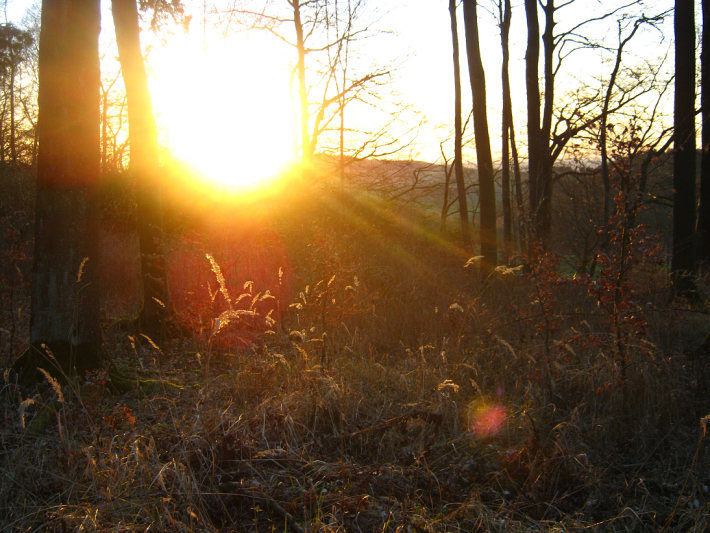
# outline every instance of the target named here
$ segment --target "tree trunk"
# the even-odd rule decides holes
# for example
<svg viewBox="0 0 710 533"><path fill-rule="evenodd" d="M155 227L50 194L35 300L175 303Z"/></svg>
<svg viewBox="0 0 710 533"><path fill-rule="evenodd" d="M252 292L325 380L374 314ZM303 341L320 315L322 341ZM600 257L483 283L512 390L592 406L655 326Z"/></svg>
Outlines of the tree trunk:
<svg viewBox="0 0 710 533"><path fill-rule="evenodd" d="M35 231L35 246L31 295L30 339L32 348L29 354L44 353L47 346L65 373L81 372L101 365L99 266L99 229L98 190L99 168L99 88L100 82L98 44L100 25L99 0L44 0L42 7L42 26L39 57L39 142ZM51 371L53 366L45 361L41 366Z"/></svg>
<svg viewBox="0 0 710 533"><path fill-rule="evenodd" d="M112 9L120 62L128 103L130 158L130 168L136 179L139 241L141 256L141 270L143 282L143 305L139 319L141 330L159 345L163 343L165 332L165 320L169 297L164 252L162 246L163 233L160 178L157 135L146 71L140 45L140 31L136 0L112 0Z"/></svg>
<svg viewBox="0 0 710 533"><path fill-rule="evenodd" d="M513 232L510 175L510 134L512 119L512 101L510 91L509 68L509 35L512 13L510 0L504 0L504 6L502 1L498 2L501 33L502 59L502 67L501 71L503 96L502 117L502 186L503 232L504 244L507 252L512 251Z"/></svg>
<svg viewBox="0 0 710 533"><path fill-rule="evenodd" d="M539 233L535 237L540 238L539 231L540 211L540 183L543 179L542 172L542 146L540 123L539 57L540 49L539 41L540 39L537 9L537 0L525 0L525 4L528 32L527 47L525 59L526 65L527 117L528 149L528 168L530 217L532 224L531 231Z"/></svg>
<svg viewBox="0 0 710 533"><path fill-rule="evenodd" d="M443 204L440 217L440 233L443 237L446 232L446 224L448 216L449 204L449 193L451 173L451 169L448 168L448 164L445 164L445 178L444 191Z"/></svg>
<svg viewBox="0 0 710 533"><path fill-rule="evenodd" d="M671 268L673 281L676 293L688 291L692 283L689 278L695 268L695 224L696 220L695 175L696 166L695 137L695 43L694 0L675 0L675 61L674 162L673 254Z"/></svg>
<svg viewBox="0 0 710 533"><path fill-rule="evenodd" d="M462 117L460 69L459 47L456 10L456 4L455 0L449 0L449 7L451 26L453 50L455 100L454 105L455 109L454 113L455 123L455 148L454 169L458 195L458 199L461 227L462 241L465 248L471 247L471 234L468 213L466 188L464 178L462 155Z"/></svg>
<svg viewBox="0 0 710 533"><path fill-rule="evenodd" d="M494 175L487 117L485 76L480 52L477 16L477 0L464 0L464 17L470 80L473 100L473 117L479 181L481 253L483 257L481 264L483 274L487 276L497 263L496 200Z"/></svg>
<svg viewBox="0 0 710 533"><path fill-rule="evenodd" d="M297 65L297 72L299 87L300 115L301 129L301 147L303 172L307 172L312 163L313 147L311 146L309 130L309 115L308 96L306 82L305 56L306 54L300 9L301 5L300 0L289 0L294 12L294 23L296 34L296 44L298 56Z"/></svg>
<svg viewBox="0 0 710 533"><path fill-rule="evenodd" d="M519 245L521 250L526 249L527 237L527 227L525 213L525 208L523 196L522 175L515 137L515 131L514 122L512 114L512 105L510 105L509 126L511 154L513 163L513 170L515 186L515 192L517 212Z"/></svg>
<svg viewBox="0 0 710 533"><path fill-rule="evenodd" d="M108 140L107 135L108 119L107 115L108 99L108 90L104 90L102 96L101 121L101 171L102 175L105 175L107 171L107 160Z"/></svg>
<svg viewBox="0 0 710 533"><path fill-rule="evenodd" d="M703 29L708 27L709 31L702 32L701 70L702 143L702 147L699 224L698 226L700 259L706 264L710 264L710 4L710 0L702 0Z"/></svg>
<svg viewBox="0 0 710 533"><path fill-rule="evenodd" d="M552 224L553 160L550 151L550 146L552 130L552 120L554 100L554 72L553 65L555 44L554 33L554 15L556 8L553 0L548 0L544 7L545 19L545 30L542 37L544 48L544 106L542 120L542 126L539 140L540 160L540 178L538 182L539 219L538 232L540 240L546 247L549 243Z"/></svg>
<svg viewBox="0 0 710 533"><path fill-rule="evenodd" d="M10 94L10 143L11 161L15 166L17 163L16 136L15 104L15 88L16 66L14 63L15 58L11 57L13 63L10 67L10 88L9 86Z"/></svg>
<svg viewBox="0 0 710 533"><path fill-rule="evenodd" d="M6 162L5 145L5 127L6 119L7 97L7 82L4 78L2 81L2 90L4 95L3 102L2 110L0 113L0 162L4 164Z"/></svg>

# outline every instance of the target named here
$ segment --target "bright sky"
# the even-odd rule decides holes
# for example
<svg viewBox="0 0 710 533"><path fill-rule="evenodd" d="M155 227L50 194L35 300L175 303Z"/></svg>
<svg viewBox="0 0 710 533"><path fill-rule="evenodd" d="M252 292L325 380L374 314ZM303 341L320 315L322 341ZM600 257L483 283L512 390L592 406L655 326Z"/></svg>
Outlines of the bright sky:
<svg viewBox="0 0 710 533"><path fill-rule="evenodd" d="M165 140L178 156L194 163L209 176L220 174L222 179L228 181L246 181L253 177L265 177L275 174L284 163L293 157L293 113L289 93L289 74L272 39L260 34L243 34L225 43L217 42L204 53L193 37L178 35L168 48L155 50L150 57L156 75L151 81L152 95L156 112L165 132ZM259 55L245 54L243 50L261 50ZM265 63L277 68L264 68Z"/></svg>
<svg viewBox="0 0 710 533"><path fill-rule="evenodd" d="M193 18L190 36L183 36L178 28L165 48L155 48L150 55L151 66L155 74L151 84L155 109L167 142L176 155L191 161L208 174L227 180L239 180L273 174L294 154L294 111L290 90L290 66L295 59L293 50L273 37L259 32L240 33L225 40L207 30L204 50L200 8ZM451 136L453 117L453 75L450 24L447 0L407 0L383 4L390 10L380 22L379 28L396 32L375 38L363 55L368 59L384 56L405 60L395 76L394 88L426 118L427 122L421 130L414 155L420 159L435 160L439 158L439 141ZM482 8L493 4L488 0L479 1L479 25L488 93L488 116L494 152L500 141L497 133L500 129L500 35L495 19ZM510 69L514 110L521 117L517 121L518 137L524 140L525 72L524 62L526 31L522 2L514 0ZM655 57L666 52L671 44L672 17L668 17L663 32L648 29L629 50L627 60L638 54ZM602 64L600 52L578 53L565 63L569 74L582 82L609 70L609 63ZM564 30L602 9L601 4L619 6L621 0L579 0L558 13L559 30ZM466 65L463 13L458 9L464 115L470 107L470 90ZM590 26L585 34L606 35L613 45L617 40L615 23L604 22ZM28 0L8 0L8 17L19 21ZM112 36L110 2L104 0L104 38ZM647 15L672 5L671 0L649 0L655 6ZM567 79L556 87L558 97L574 84ZM469 148L467 158L475 164L474 151ZM151 38L144 32L144 46ZM202 4L191 0L187 6Z"/></svg>

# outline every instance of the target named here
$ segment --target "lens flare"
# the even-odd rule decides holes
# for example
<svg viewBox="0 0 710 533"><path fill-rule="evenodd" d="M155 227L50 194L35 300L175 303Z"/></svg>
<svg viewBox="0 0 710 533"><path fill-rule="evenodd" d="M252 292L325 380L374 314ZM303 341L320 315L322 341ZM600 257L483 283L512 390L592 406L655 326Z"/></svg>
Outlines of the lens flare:
<svg viewBox="0 0 710 533"><path fill-rule="evenodd" d="M482 404L480 405L472 406L469 416L469 428L472 434L478 437L491 437L497 435L502 429L507 417L506 409L501 406L495 405Z"/></svg>

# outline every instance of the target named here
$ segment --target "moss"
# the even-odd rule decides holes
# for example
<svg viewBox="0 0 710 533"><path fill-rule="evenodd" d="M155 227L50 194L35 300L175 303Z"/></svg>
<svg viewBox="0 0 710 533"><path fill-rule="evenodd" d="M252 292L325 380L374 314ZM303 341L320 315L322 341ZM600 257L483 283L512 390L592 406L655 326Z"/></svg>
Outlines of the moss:
<svg viewBox="0 0 710 533"><path fill-rule="evenodd" d="M32 439L44 435L47 431L49 429L57 424L57 418L56 416L60 408L59 402L55 402L55 403L43 406L40 410L32 419L27 426L25 437Z"/></svg>
<svg viewBox="0 0 710 533"><path fill-rule="evenodd" d="M123 393L128 392L132 390L139 389L146 394L150 394L158 392L163 392L167 390L179 391L184 389L184 387L162 380L144 379L132 378L123 373L120 369L113 367L109 373L109 378L112 385L118 392Z"/></svg>

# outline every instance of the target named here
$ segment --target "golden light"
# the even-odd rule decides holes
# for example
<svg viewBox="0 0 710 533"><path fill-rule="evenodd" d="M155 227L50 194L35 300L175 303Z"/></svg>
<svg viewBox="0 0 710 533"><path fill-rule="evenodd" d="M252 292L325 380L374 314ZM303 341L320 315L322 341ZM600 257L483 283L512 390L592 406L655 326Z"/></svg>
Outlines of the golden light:
<svg viewBox="0 0 710 533"><path fill-rule="evenodd" d="M178 158L188 161L210 179L232 187L243 187L277 175L293 157L294 115L289 93L288 50L281 49L269 36L239 35L228 40L220 39L203 50L201 35L175 36L164 48L155 50L149 59L153 69L151 88L156 113L163 140Z"/></svg>

